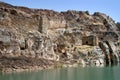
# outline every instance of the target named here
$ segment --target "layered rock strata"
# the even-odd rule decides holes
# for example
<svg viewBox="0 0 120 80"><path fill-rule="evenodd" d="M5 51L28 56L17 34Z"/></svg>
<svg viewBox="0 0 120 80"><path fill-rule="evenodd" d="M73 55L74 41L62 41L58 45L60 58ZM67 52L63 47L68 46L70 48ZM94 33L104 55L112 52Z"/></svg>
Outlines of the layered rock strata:
<svg viewBox="0 0 120 80"><path fill-rule="evenodd" d="M116 24L114 20L108 16L104 14L99 12L94 12L96 13L90 15L88 11L79 11L69 10L65 12L58 12L50 10L42 9L32 9L24 7L15 6L0 2L0 54L1 58L4 57L9 58L26 57L26 59L30 58L45 59L49 61L50 60L59 62L60 61L66 62L67 60L70 64L71 60L72 60L78 63L78 62L86 65L89 64L108 64L108 62L111 64L117 62L115 61L119 62L119 48L120 40L119 35L120 37L120 32L119 23ZM2 62L0 62L0 66L1 65L5 64ZM110 55L110 58L106 56ZM84 47L85 49L87 51L84 51ZM108 48L108 53L107 51ZM110 62L108 61L111 60Z"/></svg>

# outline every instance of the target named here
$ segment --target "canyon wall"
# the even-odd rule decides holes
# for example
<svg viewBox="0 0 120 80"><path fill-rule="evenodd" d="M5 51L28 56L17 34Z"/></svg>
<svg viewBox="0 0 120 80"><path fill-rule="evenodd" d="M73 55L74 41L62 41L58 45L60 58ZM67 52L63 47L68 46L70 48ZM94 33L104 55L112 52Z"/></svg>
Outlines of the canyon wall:
<svg viewBox="0 0 120 80"><path fill-rule="evenodd" d="M120 31L119 24L116 24L114 20L105 14L98 12L94 12L96 13L90 15L88 11L81 11L69 10L65 12L58 12L50 10L42 9L32 9L24 7L15 6L0 2L0 56L13 57L18 57L22 56L34 58L42 58L50 60L61 61L67 59L79 59L83 58L90 53L90 57L91 56L95 54L96 55L104 53L104 51L102 52L96 50L102 49L102 45L99 48L99 42L110 41L114 43L118 43L120 34L119 31ZM82 51L78 51L83 48L84 50L84 46L84 45L93 46L90 48L94 47L91 54L91 50L80 52ZM79 46L83 46L81 49ZM86 49L88 48L87 46ZM83 57L80 56L82 55Z"/></svg>

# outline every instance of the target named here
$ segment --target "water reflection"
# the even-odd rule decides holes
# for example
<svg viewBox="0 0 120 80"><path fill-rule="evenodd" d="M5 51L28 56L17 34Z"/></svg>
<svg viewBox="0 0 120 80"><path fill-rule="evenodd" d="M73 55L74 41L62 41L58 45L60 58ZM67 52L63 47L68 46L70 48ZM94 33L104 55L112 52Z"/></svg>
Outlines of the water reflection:
<svg viewBox="0 0 120 80"><path fill-rule="evenodd" d="M91 67L79 68L81 67L75 68L68 68L58 69L44 70L36 72L25 72L21 73L5 74L0 74L0 80L119 80L120 78L119 73L120 75L120 67L118 66L108 66L106 67L100 67L102 68L95 67Z"/></svg>

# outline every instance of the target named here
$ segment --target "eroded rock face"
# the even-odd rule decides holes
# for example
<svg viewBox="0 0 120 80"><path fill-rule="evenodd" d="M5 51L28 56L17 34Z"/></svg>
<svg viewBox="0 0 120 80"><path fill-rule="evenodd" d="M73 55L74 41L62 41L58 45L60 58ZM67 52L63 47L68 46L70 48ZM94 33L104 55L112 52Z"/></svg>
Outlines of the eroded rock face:
<svg viewBox="0 0 120 80"><path fill-rule="evenodd" d="M106 62L106 64L115 64L119 62L119 55L117 46L115 46L115 43L110 41L105 41L107 42L100 42L99 45L102 50L104 55L105 55L105 58L104 58Z"/></svg>
<svg viewBox="0 0 120 80"><path fill-rule="evenodd" d="M84 45L98 46L98 43L102 41L107 41L109 38L109 41L118 41L119 39L119 31L118 33L119 28L118 25L116 26L115 22L108 16L102 13L97 12L92 15L90 15L88 11L70 11L70 10L66 12L56 12L51 10L35 9L29 9L31 8L13 6L2 2L0 2L0 53L2 56L15 57L23 56L27 57L38 58L43 58L51 60L57 60L55 61L64 60L76 59L80 60L80 55L81 55L77 49L76 46L82 46L84 41ZM102 49L106 49L102 51L106 53L107 48L110 48L112 51L113 49L110 43L107 47L102 42L103 47L100 48ZM101 62L102 64L103 60L100 59L102 58L97 58L98 61L95 63ZM93 55L95 51L96 53L98 51L99 54L99 48L98 50L94 51L93 49L92 54ZM90 38L88 37L92 35L97 37L93 38L95 37ZM117 53L114 50L113 53ZM85 53L89 54L89 51ZM85 37L85 39L82 38Z"/></svg>
<svg viewBox="0 0 120 80"><path fill-rule="evenodd" d="M118 31L120 31L120 23L118 23L120 22L116 23L117 28L118 26Z"/></svg>

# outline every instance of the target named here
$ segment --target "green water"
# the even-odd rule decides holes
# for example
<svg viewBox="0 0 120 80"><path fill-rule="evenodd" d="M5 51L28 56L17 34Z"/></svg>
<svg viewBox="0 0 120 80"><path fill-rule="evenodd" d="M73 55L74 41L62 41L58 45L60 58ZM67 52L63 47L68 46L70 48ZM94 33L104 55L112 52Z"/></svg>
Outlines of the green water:
<svg viewBox="0 0 120 80"><path fill-rule="evenodd" d="M113 67L100 67L102 68L95 67L91 67L79 68L81 67L75 68L68 68L58 69L44 70L36 72L24 72L20 73L4 74L0 74L0 80L120 80L120 66L115 66Z"/></svg>

